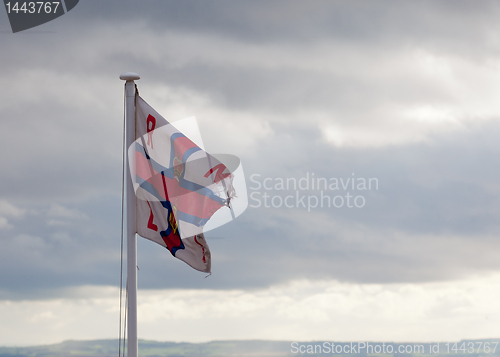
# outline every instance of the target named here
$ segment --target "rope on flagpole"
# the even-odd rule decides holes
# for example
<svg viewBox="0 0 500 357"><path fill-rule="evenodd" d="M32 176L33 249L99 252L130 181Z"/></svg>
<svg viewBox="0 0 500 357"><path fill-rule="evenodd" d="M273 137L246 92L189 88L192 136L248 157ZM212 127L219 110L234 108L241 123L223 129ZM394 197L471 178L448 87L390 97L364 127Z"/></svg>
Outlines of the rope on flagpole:
<svg viewBox="0 0 500 357"><path fill-rule="evenodd" d="M125 309L124 317L124 321L123 340L123 347L122 349L123 353L123 357L125 357L125 349L126 337L125 339L127 324L127 309ZM128 280L126 285L125 300L125 306L127 306L128 300L128 293L127 295L128 289Z"/></svg>
<svg viewBox="0 0 500 357"><path fill-rule="evenodd" d="M122 311L123 289L123 263L124 241L124 202L125 180L125 124L125 117L126 99L124 95L124 110L123 131L122 164L122 181L121 204L122 209L121 216L121 242L120 265L120 284L119 311L120 309L119 318L119 352L118 356L121 356L122 322ZM125 326L124 329L124 337L123 339L125 344ZM125 313L125 319L126 317L126 311ZM126 327L126 320L125 322L124 322Z"/></svg>

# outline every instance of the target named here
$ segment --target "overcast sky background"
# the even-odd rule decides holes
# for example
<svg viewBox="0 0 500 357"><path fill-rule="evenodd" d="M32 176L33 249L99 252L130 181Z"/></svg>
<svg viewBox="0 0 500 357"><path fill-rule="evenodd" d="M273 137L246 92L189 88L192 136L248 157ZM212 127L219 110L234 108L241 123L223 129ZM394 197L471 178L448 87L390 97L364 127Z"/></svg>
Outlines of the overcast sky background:
<svg viewBox="0 0 500 357"><path fill-rule="evenodd" d="M325 191L326 195L362 195L367 203L361 208L250 207L237 220L206 234L212 253L212 275L208 279L148 240L138 241L139 287L139 338L167 341L202 341L226 339L452 341L464 338L500 338L500 263L499 254L500 176L498 138L500 134L500 3L491 1L388 2L376 1L83 1L63 17L35 28L12 35L5 10L0 10L0 153L0 345L26 345L54 343L69 339L118 338L120 251L121 149L123 118L123 71L135 71L141 75L138 85L141 96L171 122L196 115L207 152L230 153L241 158L250 194L286 197L297 192L258 189L256 182L268 178L304 178L307 174L328 178L377 178L379 189ZM305 190L300 195L321 195L318 190Z"/></svg>

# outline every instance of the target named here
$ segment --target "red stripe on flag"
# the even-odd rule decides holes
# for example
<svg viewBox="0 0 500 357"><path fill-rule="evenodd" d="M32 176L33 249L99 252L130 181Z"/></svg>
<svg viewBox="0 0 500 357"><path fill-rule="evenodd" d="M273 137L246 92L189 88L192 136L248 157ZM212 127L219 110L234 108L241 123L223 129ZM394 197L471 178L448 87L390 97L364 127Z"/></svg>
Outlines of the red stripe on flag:
<svg viewBox="0 0 500 357"><path fill-rule="evenodd" d="M218 202L196 191L192 191L181 187L175 178L169 178L155 171L148 160L139 152L136 152L135 161L136 159L136 171L137 175L151 184L156 189L163 200L168 200L180 211L197 217L206 219L211 217L222 205ZM165 192L166 185L167 195Z"/></svg>
<svg viewBox="0 0 500 357"><path fill-rule="evenodd" d="M194 147L199 147L191 141L191 140L186 137L182 136L179 137L174 140L175 156L181 160L185 152L190 149Z"/></svg>

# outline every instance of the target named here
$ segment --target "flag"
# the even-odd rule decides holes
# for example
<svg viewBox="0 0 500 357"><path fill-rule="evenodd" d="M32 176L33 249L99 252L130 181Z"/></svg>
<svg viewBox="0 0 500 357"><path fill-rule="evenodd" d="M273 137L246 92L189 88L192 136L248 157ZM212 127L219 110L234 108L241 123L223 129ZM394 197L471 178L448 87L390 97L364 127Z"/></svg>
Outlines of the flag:
<svg viewBox="0 0 500 357"><path fill-rule="evenodd" d="M136 93L136 140L128 150L131 174L136 200L137 233L144 238L149 239L167 248L173 256L184 261L195 269L204 272L211 272L211 258L210 251L203 234L203 227L217 210L230 204L230 200L234 195L232 175L224 164L203 150L166 120L150 106Z"/></svg>

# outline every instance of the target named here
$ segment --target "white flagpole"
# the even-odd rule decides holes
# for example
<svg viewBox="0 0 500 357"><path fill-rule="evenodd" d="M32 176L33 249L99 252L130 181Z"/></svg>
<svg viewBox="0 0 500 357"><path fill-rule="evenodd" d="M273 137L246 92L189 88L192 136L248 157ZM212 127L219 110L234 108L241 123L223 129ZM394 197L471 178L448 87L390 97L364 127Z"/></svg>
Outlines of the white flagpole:
<svg viewBox="0 0 500 357"><path fill-rule="evenodd" d="M137 311L137 250L136 227L136 201L130 173L129 161L127 159L128 148L135 142L135 96L136 90L134 80L141 79L137 73L127 72L120 75L120 79L125 80L125 98L126 102L125 129L125 155L126 165L124 175L125 175L126 221L127 253L127 289L128 311L127 318L128 334L127 341L128 357L138 357Z"/></svg>

